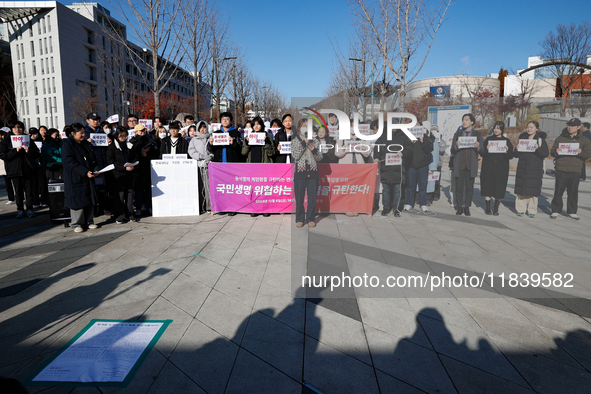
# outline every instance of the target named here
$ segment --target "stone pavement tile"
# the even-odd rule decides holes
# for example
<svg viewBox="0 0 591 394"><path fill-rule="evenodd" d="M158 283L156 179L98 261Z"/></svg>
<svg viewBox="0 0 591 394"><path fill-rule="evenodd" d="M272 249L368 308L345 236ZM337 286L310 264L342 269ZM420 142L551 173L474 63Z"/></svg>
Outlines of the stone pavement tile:
<svg viewBox="0 0 591 394"><path fill-rule="evenodd" d="M200 256L196 256L191 262L182 272L187 275L211 287L213 287L218 280L225 268L224 266L206 259Z"/></svg>
<svg viewBox="0 0 591 394"><path fill-rule="evenodd" d="M185 374L170 362L167 362L154 380L153 378L153 384L147 392L148 393L158 394L167 392L176 393L187 393L204 394L208 393L205 391Z"/></svg>
<svg viewBox="0 0 591 394"><path fill-rule="evenodd" d="M140 367L128 386L124 389L126 394L145 394L155 382L156 377L158 377L167 361L167 360L157 349L152 349ZM101 391L103 394L120 392L122 389L115 387L101 387Z"/></svg>
<svg viewBox="0 0 591 394"><path fill-rule="evenodd" d="M256 312L250 317L246 331L240 346L277 369L294 379L300 381L302 374L302 358L304 347L304 334L260 312Z"/></svg>
<svg viewBox="0 0 591 394"><path fill-rule="evenodd" d="M380 391L382 393L390 393L413 394L420 394L425 392L414 387L379 370L375 370L376 373Z"/></svg>
<svg viewBox="0 0 591 394"><path fill-rule="evenodd" d="M240 348L240 350L225 393L287 393L298 394L302 392L302 388L301 384L285 375L246 351ZM302 377L300 373L298 380Z"/></svg>
<svg viewBox="0 0 591 394"><path fill-rule="evenodd" d="M206 247L201 250L200 255L205 258L216 263L226 266L235 254L236 253L235 249L223 246L219 246L215 244L209 243Z"/></svg>
<svg viewBox="0 0 591 394"><path fill-rule="evenodd" d="M270 316L300 332L304 332L304 322L305 308L304 310L305 301L300 298L294 298L288 293L280 290L272 286L262 283L260 288L254 305L254 309Z"/></svg>
<svg viewBox="0 0 591 394"><path fill-rule="evenodd" d="M260 242L247 239L244 240L238 249L236 253L238 255L243 255L247 257L255 258L261 260L267 261L269 258L273 249L273 245L268 245Z"/></svg>
<svg viewBox="0 0 591 394"><path fill-rule="evenodd" d="M166 289L162 294L164 298L185 312L192 317L196 315L201 306L211 291L212 288L185 274L181 273Z"/></svg>
<svg viewBox="0 0 591 394"><path fill-rule="evenodd" d="M96 387L75 387L71 392L70 390L70 394L102 394L102 392ZM59 392L63 392L62 390L65 388L59 388ZM57 387L54 389L58 389Z"/></svg>
<svg viewBox="0 0 591 394"><path fill-rule="evenodd" d="M427 348L431 348L431 345L421 326L417 322L416 314L410 310L400 308L398 300L390 299L381 299L361 298L357 300L364 325L368 325L400 338L406 337L412 342Z"/></svg>
<svg viewBox="0 0 591 394"><path fill-rule="evenodd" d="M151 262L151 264L155 264L172 261L179 259L190 257L196 257L195 255L200 253L206 245L205 243L201 243L190 246L186 246L177 248L170 248L164 251Z"/></svg>
<svg viewBox="0 0 591 394"><path fill-rule="evenodd" d="M524 381L524 385L519 385L513 382L501 378L464 363L445 356L441 354L440 359L457 390L459 394L484 393L496 394L497 393L513 393L518 394L535 393Z"/></svg>
<svg viewBox="0 0 591 394"><path fill-rule="evenodd" d="M227 233L244 238L248 233L252 227L254 221L250 222L251 221L246 221L242 222L234 223L224 226L221 230L226 233Z"/></svg>
<svg viewBox="0 0 591 394"><path fill-rule="evenodd" d="M235 250L239 247L243 240L243 237L234 235L226 232L222 230L215 235L210 242L210 245L216 245L214 246L224 247L231 250Z"/></svg>
<svg viewBox="0 0 591 394"><path fill-rule="evenodd" d="M185 333L187 329L193 320L192 316L188 314L163 298L159 297L150 306L141 317L140 320L172 320L155 346L155 348L165 356L171 354Z"/></svg>
<svg viewBox="0 0 591 394"><path fill-rule="evenodd" d="M268 263L268 259L259 258L237 253L232 258L228 264L227 267L232 269L245 275L253 279L258 281L262 281Z"/></svg>
<svg viewBox="0 0 591 394"><path fill-rule="evenodd" d="M553 308L531 303L523 300L508 298L507 300L528 319L541 328L544 327L560 333L566 333L577 330L584 330L591 331L591 324L580 316L575 314ZM557 302L555 299L548 299L549 306ZM542 302L547 301L542 299Z"/></svg>
<svg viewBox="0 0 591 394"><path fill-rule="evenodd" d="M1 364L8 363L8 364L0 366L0 376L5 377L10 377L15 374L21 369L24 367L34 359L34 357L33 357L13 363L10 363L9 364L10 360L3 360Z"/></svg>
<svg viewBox="0 0 591 394"><path fill-rule="evenodd" d="M236 344L228 340L213 330L197 320L194 320L169 359L172 363L208 393L217 394L223 393L231 373L239 348Z"/></svg>
<svg viewBox="0 0 591 394"><path fill-rule="evenodd" d="M42 367L44 363L50 359L54 355L55 351L54 353L49 353L35 357L27 364L24 367L14 374L11 377L21 382L28 378L40 368ZM44 391L48 389L48 387L42 386L25 386L29 394L32 394Z"/></svg>
<svg viewBox="0 0 591 394"><path fill-rule="evenodd" d="M512 344L497 338L492 338L513 365L533 389L538 392L562 394L565 393L579 393L588 392L591 385L591 374L580 367L576 368L560 362L546 356L542 357L526 350L517 348ZM548 352L554 351L549 349Z"/></svg>
<svg viewBox="0 0 591 394"><path fill-rule="evenodd" d="M440 353L495 375L523 386L528 386L521 377L502 354L495 344L491 342L484 332L467 331L455 326L446 326L444 322L419 314L418 318L421 325L428 337L436 352Z"/></svg>
<svg viewBox="0 0 591 394"><path fill-rule="evenodd" d="M256 299L261 282L254 279L234 270L227 268L222 274L213 288L218 291L251 308L252 308Z"/></svg>
<svg viewBox="0 0 591 394"><path fill-rule="evenodd" d="M226 295L214 290L213 290L208 297L196 317L200 321L230 340L240 345L249 318L252 311L252 309Z"/></svg>
<svg viewBox="0 0 591 394"><path fill-rule="evenodd" d="M328 309L309 302L307 303L306 324L306 334L333 348L338 350L371 366L371 360L362 322L357 321ZM316 333L309 328L318 325L319 329Z"/></svg>
<svg viewBox="0 0 591 394"><path fill-rule="evenodd" d="M373 368L361 362L354 358L337 351L309 337L305 337L305 342L304 365L304 381L309 383L323 392L328 393L378 393L379 391L375 375Z"/></svg>
<svg viewBox="0 0 591 394"><path fill-rule="evenodd" d="M578 365L578 363L562 349L557 347L553 340L540 330L536 325L526 318L504 299L480 299L472 300L462 299L461 302L471 315L493 341L498 345L497 339L501 339L505 342L513 344L514 347L525 349L533 353L544 355L549 348L554 350L546 356L553 358L558 361L572 365Z"/></svg>
<svg viewBox="0 0 591 394"><path fill-rule="evenodd" d="M455 389L440 361L436 352L410 342L408 338L396 337L366 325L366 332L374 367L390 375L424 391L442 393L455 393Z"/></svg>
<svg viewBox="0 0 591 394"><path fill-rule="evenodd" d="M557 345L566 352L581 365L586 369L591 371L591 333L587 330L575 330L567 333L559 332L549 329L541 327L541 330L554 340Z"/></svg>
<svg viewBox="0 0 591 394"><path fill-rule="evenodd" d="M267 266L263 279L263 283L270 285L279 289L283 291L290 292L291 290L291 267L282 262L270 261Z"/></svg>

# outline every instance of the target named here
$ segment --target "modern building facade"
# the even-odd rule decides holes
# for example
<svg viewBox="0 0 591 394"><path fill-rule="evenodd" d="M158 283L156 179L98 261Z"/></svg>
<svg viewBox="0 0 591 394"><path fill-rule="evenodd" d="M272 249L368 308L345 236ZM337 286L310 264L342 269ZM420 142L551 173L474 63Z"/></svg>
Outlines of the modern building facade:
<svg viewBox="0 0 591 394"><path fill-rule="evenodd" d="M0 5L0 18L4 23L4 32L10 44L16 98L19 118L29 127L43 125L60 128L75 121L81 122L86 100L90 100L103 119L112 114L126 115L132 110L139 95L149 92L148 84L153 78L145 62L151 59L151 53L127 41L125 45L110 37L105 28L115 29L120 37L126 38L126 26L112 17L107 9L96 3L77 3L67 6L55 1L2 1ZM193 75L179 67L176 75L164 91L180 99L193 97Z"/></svg>
<svg viewBox="0 0 591 394"><path fill-rule="evenodd" d="M471 97L472 92L485 89L497 94L500 89L500 81L496 78L472 76L468 76L462 74L458 75L435 78L429 78L415 81L408 85L406 89L407 98L411 99L421 97L427 93L431 93L435 98L458 97L463 97L467 98Z"/></svg>

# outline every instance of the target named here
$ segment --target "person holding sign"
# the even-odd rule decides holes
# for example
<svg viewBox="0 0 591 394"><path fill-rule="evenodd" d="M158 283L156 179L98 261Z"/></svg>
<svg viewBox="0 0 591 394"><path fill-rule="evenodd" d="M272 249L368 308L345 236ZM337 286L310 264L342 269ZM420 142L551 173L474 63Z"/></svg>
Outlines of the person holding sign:
<svg viewBox="0 0 591 394"><path fill-rule="evenodd" d="M415 201L415 193L418 186L419 196L419 203L422 212L427 212L427 190L429 167L432 157L431 153L434 148L433 143L429 135L422 134L417 140L413 141L411 146L404 151L409 157L406 175L406 200L404 210L407 211L413 209Z"/></svg>
<svg viewBox="0 0 591 394"><path fill-rule="evenodd" d="M558 137L554 142L551 152L551 156L555 157L555 189L552 201L552 211L551 218L557 218L563 207L563 196L565 189L567 192L567 213L569 217L576 220L580 219L577 214L578 204L578 192L581 170L585 163L591 156L591 142L581 134L581 121L577 118L572 118L567 123L567 132Z"/></svg>
<svg viewBox="0 0 591 394"><path fill-rule="evenodd" d="M282 118L282 122L283 126L277 133L274 138L274 142L276 147L276 153L274 157L274 163L290 163L290 155L281 154L281 149L280 144L284 141L291 141L292 137L292 118L291 114L285 114Z"/></svg>
<svg viewBox="0 0 591 394"><path fill-rule="evenodd" d="M56 179L60 178L63 172L61 153L62 142L59 136L59 129L51 128L46 135L46 139L41 150L41 155L42 167L46 174L46 179Z"/></svg>
<svg viewBox="0 0 591 394"><path fill-rule="evenodd" d="M509 171L509 162L513 155L513 147L510 140L504 134L505 124L501 121L496 121L493 127L493 135L487 137L481 149L480 153L483 158L480 177L481 183L481 196L484 196L486 205L485 214L498 216L498 211L501 201L505 195L508 181ZM494 198L494 207L491 211L491 198Z"/></svg>
<svg viewBox="0 0 591 394"><path fill-rule="evenodd" d="M39 150L36 144L30 141L29 135L24 135L24 125L20 120L11 125L12 134L10 134L0 142L0 158L5 162L6 176L14 187L16 206L17 204L17 218L23 218L25 214L24 209L26 205L26 215L29 217L34 217L33 207L34 199L34 179L37 175L37 160L39 156Z"/></svg>
<svg viewBox="0 0 591 394"><path fill-rule="evenodd" d="M207 149L207 142L210 136L208 131L209 125L204 121L199 121L197 124L197 128L198 132L195 137L191 139L188 153L193 160L197 160L199 169L198 174L198 183L200 198L200 214L210 210L210 202L208 168L208 164L212 157L212 154Z"/></svg>
<svg viewBox="0 0 591 394"><path fill-rule="evenodd" d="M113 164L115 168L113 172L115 180L115 191L117 198L115 203L114 212L117 224L122 224L128 221L138 222L134 215L134 186L139 174L137 167L129 164L135 163L139 158L136 152L133 148L133 144L127 141L128 131L123 127L117 127L114 135L115 139L109 147L107 151L107 160L109 165Z"/></svg>
<svg viewBox="0 0 591 394"><path fill-rule="evenodd" d="M261 117L258 116L253 119L253 132L249 135L253 137L258 137L257 133L261 133L262 137L263 145L259 145L260 141L256 142L247 135L245 135L245 143L242 147L242 155L246 156L246 163L273 163L273 157L275 152L275 148L272 140L269 134L265 132L265 127L264 122Z"/></svg>
<svg viewBox="0 0 591 394"><path fill-rule="evenodd" d="M328 131L326 130L324 126L320 126L317 132L317 137L321 145L321 150L323 155L322 159L319 163L338 163L339 159L335 156L335 152L336 140L328 135Z"/></svg>
<svg viewBox="0 0 591 394"><path fill-rule="evenodd" d="M239 142L240 140L240 132L232 125L233 117L230 112L225 112L220 115L221 119L221 129L219 130L213 131L211 137L209 138L208 149L213 155L213 162L230 163L241 162L240 157L241 147ZM214 145L214 136L220 133L227 133L229 136L228 140L230 145Z"/></svg>
<svg viewBox="0 0 591 394"><path fill-rule="evenodd" d="M97 201L94 171L96 167L96 159L91 144L85 137L85 133L84 126L79 123L73 123L68 130L69 134L62 144L62 160L64 175L65 197L65 206L70 209L71 217L71 225L74 231L78 233L84 231L84 227L91 229L95 229L99 227L93 222L94 214L94 206Z"/></svg>
<svg viewBox="0 0 591 394"><path fill-rule="evenodd" d="M392 135L392 140L388 142L387 135L385 132L379 137L374 148L374 163L379 163L380 181L382 185L382 211L381 216L387 217L393 209L395 217L400 217L401 184L405 178L405 164L411 156L406 154L410 151L411 145L411 141L402 130L396 129ZM393 146L389 150L388 146Z"/></svg>
<svg viewBox="0 0 591 394"><path fill-rule="evenodd" d="M541 193L544 168L544 161L549 154L549 150L546 141L546 133L539 130L539 123L536 121L531 121L527 124L526 131L519 136L519 142L514 151L514 156L519 158L516 172L515 185L514 191L516 196L515 208L519 217L523 216L527 213L531 218L535 218L537 211L538 201L538 197Z"/></svg>
<svg viewBox="0 0 591 394"><path fill-rule="evenodd" d="M467 217L471 215L469 208L471 206L473 195L474 183L478 170L478 151L483 141L482 135L474 129L475 117L472 113L463 115L462 120L462 125L455 133L452 141L451 152L453 156L453 175L455 178L456 190L454 191L456 204L456 215L465 214ZM462 144L462 141L469 141L469 145Z"/></svg>
<svg viewBox="0 0 591 394"><path fill-rule="evenodd" d="M186 139L181 137L179 133L181 126L179 121L172 121L169 126L169 130L170 136L165 137L161 140L160 155L161 158L163 154L188 154L189 143Z"/></svg>
<svg viewBox="0 0 591 394"><path fill-rule="evenodd" d="M307 119L301 119L298 124L297 134L292 140L292 146L291 155L295 164L294 183L294 188L296 207L296 227L301 228L307 222L309 227L315 227L315 208L317 192L319 181L318 167L317 163L322 160L322 154L320 148L320 142L314 137L311 141L307 137ZM305 210L304 205L306 194L308 198L307 211Z"/></svg>

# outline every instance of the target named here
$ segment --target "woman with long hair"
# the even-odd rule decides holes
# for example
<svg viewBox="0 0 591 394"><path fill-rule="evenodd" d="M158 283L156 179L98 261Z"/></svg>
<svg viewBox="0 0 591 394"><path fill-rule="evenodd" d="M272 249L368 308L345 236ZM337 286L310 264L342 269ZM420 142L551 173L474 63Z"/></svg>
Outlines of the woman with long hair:
<svg viewBox="0 0 591 394"><path fill-rule="evenodd" d="M513 147L510 140L504 135L505 125L503 121L496 121L493 127L493 134L488 136L481 147L480 154L483 158L480 177L481 183L481 196L484 196L486 205L485 214L498 216L498 210L502 199L504 198L507 186L509 173L509 162L513 156ZM491 211L491 199L494 198L494 207ZM500 146L504 144L504 147L497 148L496 146Z"/></svg>

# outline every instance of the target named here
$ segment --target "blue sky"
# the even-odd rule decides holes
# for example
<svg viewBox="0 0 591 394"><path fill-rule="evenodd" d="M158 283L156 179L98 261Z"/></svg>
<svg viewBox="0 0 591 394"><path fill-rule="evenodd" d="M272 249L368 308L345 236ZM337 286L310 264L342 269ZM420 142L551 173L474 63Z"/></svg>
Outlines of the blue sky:
<svg viewBox="0 0 591 394"><path fill-rule="evenodd" d="M246 49L248 62L253 74L264 80L273 82L287 97L321 97L328 85L334 53L329 38L338 41L344 50L348 44L348 37L354 33L353 22L347 0L302 0L298 1L264 0L219 0L218 5L231 16L231 31L235 41ZM502 67L514 71L527 67L527 57L540 54L539 42L559 24L579 23L591 17L591 0L571 0L564 2L542 0L484 1L476 0L458 0L449 9L446 20L436 37L429 56L417 79L447 76L461 73L480 76L497 72ZM107 0L103 5L110 8Z"/></svg>

